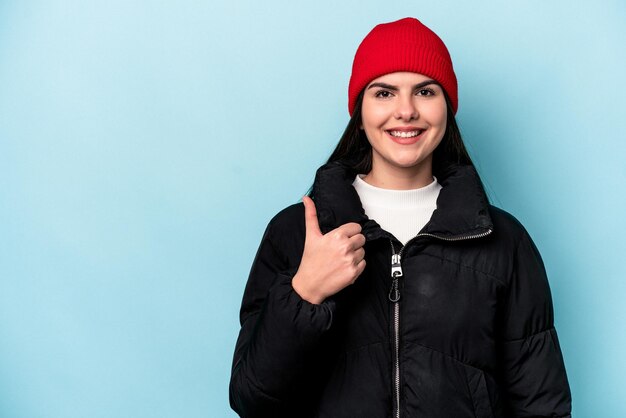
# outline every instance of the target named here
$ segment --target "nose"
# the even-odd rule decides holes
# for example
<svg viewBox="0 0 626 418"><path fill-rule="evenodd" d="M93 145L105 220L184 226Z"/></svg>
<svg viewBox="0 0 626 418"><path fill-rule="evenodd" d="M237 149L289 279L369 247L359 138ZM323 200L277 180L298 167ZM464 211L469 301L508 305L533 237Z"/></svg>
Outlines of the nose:
<svg viewBox="0 0 626 418"><path fill-rule="evenodd" d="M396 119L407 121L416 120L419 116L418 110L415 102L414 101L414 97L411 93L410 95L400 95L397 103L397 107L394 115Z"/></svg>

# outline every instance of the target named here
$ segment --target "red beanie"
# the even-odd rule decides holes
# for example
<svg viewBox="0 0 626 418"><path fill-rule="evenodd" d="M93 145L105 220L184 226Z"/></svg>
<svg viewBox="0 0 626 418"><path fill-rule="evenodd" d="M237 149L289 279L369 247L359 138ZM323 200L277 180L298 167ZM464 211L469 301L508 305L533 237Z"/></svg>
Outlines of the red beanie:
<svg viewBox="0 0 626 418"><path fill-rule="evenodd" d="M430 77L439 82L449 96L455 115L458 107L457 82L448 50L442 40L431 30L416 19L407 17L393 22L380 24L374 27L363 40L358 48L353 62L351 78L349 84L349 112L352 116L358 94L371 80L389 73L400 71L416 72Z"/></svg>

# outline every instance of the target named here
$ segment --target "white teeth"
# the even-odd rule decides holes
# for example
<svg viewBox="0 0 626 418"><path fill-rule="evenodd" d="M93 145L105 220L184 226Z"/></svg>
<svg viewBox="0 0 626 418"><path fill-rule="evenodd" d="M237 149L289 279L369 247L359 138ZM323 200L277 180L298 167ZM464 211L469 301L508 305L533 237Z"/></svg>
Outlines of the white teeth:
<svg viewBox="0 0 626 418"><path fill-rule="evenodd" d="M389 131L389 132L392 136L405 138L418 136L422 131L420 130L416 130L418 131L403 132L405 131Z"/></svg>

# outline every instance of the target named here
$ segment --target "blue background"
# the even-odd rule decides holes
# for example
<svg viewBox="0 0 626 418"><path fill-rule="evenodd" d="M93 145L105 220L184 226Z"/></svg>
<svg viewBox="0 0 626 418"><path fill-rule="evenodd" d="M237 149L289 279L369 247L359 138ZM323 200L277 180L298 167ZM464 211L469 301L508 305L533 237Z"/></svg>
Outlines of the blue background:
<svg viewBox="0 0 626 418"><path fill-rule="evenodd" d="M362 38L377 23L415 15L444 39L451 53L459 83L459 125L493 202L518 217L530 232L542 254L550 278L558 330L572 390L575 417L622 417L626 383L625 222L625 120L624 116L626 8L624 1L341 1L294 2L290 1L1 1L0 8L0 416L11 418L51 417L234 417L228 405L228 382L234 345L239 330L238 311L249 268L266 224L281 208L298 201L311 184L316 168L326 160L348 121L347 88L353 54Z"/></svg>

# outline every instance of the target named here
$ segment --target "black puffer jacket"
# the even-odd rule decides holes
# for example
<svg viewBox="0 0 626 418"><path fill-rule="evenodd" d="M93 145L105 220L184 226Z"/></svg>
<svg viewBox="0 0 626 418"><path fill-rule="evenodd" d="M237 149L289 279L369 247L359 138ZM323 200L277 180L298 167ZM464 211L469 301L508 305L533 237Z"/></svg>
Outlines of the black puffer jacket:
<svg viewBox="0 0 626 418"><path fill-rule="evenodd" d="M251 269L240 312L241 328L235 351L230 387L230 406L243 417L294 417L373 418L394 417L453 418L570 417L571 397L563 359L554 325L551 294L541 256L524 227L510 214L489 204L473 166L456 166L437 177L442 187L433 216L419 234L404 246L365 214L352 183L355 175L339 163L330 163L318 169L313 190L321 230L325 233L347 222L359 222L366 239L366 269L353 284L318 305L302 300L290 284L302 256L305 237L304 210L302 202L285 208L270 221ZM399 254L402 276L391 277L393 253Z"/></svg>

